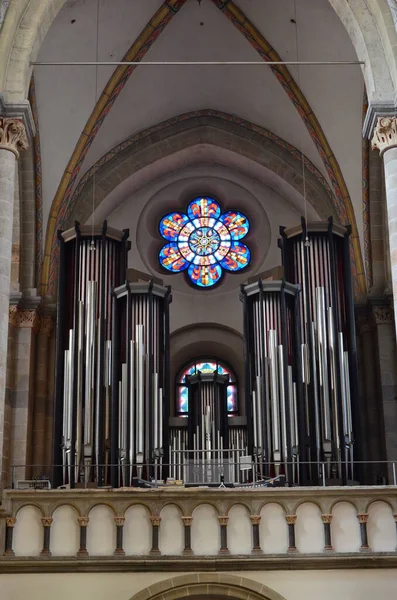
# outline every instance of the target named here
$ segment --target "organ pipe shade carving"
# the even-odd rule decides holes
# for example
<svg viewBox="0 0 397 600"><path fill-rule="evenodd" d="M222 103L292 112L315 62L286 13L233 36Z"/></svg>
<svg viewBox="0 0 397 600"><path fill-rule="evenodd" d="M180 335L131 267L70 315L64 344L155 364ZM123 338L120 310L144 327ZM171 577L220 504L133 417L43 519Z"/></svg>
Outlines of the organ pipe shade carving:
<svg viewBox="0 0 397 600"><path fill-rule="evenodd" d="M300 355L295 358L302 364L304 427L304 445L303 461L326 462L326 478L345 481L355 479L353 460L358 458L354 442L355 422L358 416L357 397L357 363L354 312L351 277L350 247L349 242L350 228L335 224L331 218L326 222L306 223L303 218L300 226L290 229L281 228L280 245L286 280L302 285L300 300L300 332L302 343ZM315 481L319 473L310 468L306 476Z"/></svg>
<svg viewBox="0 0 397 600"><path fill-rule="evenodd" d="M245 343L247 414L249 438L249 450L253 457L256 474L261 477L286 473L289 481L296 483L300 481L299 467L301 452L300 446L301 374L299 356L300 347L298 330L300 286L280 281L260 281L241 287L241 299L244 304L244 331Z"/></svg>
<svg viewBox="0 0 397 600"><path fill-rule="evenodd" d="M163 469L163 464L168 463L169 381L168 351L169 335L168 329L169 305L171 301L170 288L152 282L146 283L132 283L128 282L114 289L114 338L117 344L113 357L112 436L112 463L121 466L112 472L112 485L116 487L123 485L130 485L133 477L165 476L168 471Z"/></svg>
<svg viewBox="0 0 397 600"><path fill-rule="evenodd" d="M53 462L63 468L54 467L54 482L73 485L81 481L95 481L100 485L107 483L109 474L106 465L110 462L111 426L111 361L113 346L112 301L111 290L125 278L128 248L128 230L121 231L108 227L106 221L101 229L86 226L80 227L77 222L74 228L59 233L60 253L58 301L56 391L55 396ZM102 465L93 469L92 465Z"/></svg>

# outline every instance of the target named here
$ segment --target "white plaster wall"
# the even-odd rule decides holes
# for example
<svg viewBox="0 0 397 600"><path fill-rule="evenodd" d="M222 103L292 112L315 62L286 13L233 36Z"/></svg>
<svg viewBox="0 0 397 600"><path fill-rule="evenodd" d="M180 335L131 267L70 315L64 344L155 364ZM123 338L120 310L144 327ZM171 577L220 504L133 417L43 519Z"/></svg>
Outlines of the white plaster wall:
<svg viewBox="0 0 397 600"><path fill-rule="evenodd" d="M107 505L97 505L89 512L89 522L87 528L87 549L90 555L95 556L108 555L112 555L116 547L116 528L114 520L114 513Z"/></svg>
<svg viewBox="0 0 397 600"><path fill-rule="evenodd" d="M256 572L248 571L231 572L230 575L247 578L262 583L279 594L286 600L391 600L396 597L397 569L367 569L280 571L269 570ZM115 573L104 573L30 574L22 575L0 574L1 600L18 600L26 598L30 600L129 600L143 589L158 582L183 575L184 573L167 572Z"/></svg>
<svg viewBox="0 0 397 600"><path fill-rule="evenodd" d="M80 529L77 519L79 513L71 506L64 505L54 511L53 516L53 521L51 528L50 549L53 556L75 556L79 549Z"/></svg>
<svg viewBox="0 0 397 600"><path fill-rule="evenodd" d="M182 512L176 505L168 505L162 510L160 515L162 519L160 523L159 534L159 548L162 554L171 555L178 555L182 554L184 547L184 527L182 519Z"/></svg>
<svg viewBox="0 0 397 600"><path fill-rule="evenodd" d="M123 530L123 544L126 555L144 555L149 553L151 548L152 534L152 527L150 519L150 513L148 509L140 504L129 508L125 514L125 522Z"/></svg>
<svg viewBox="0 0 397 600"><path fill-rule="evenodd" d="M333 516L331 524L331 538L334 549L338 552L355 552L359 551L361 544L360 526L357 517L357 512L354 506L346 502L342 502L334 505L332 512Z"/></svg>
<svg viewBox="0 0 397 600"><path fill-rule="evenodd" d="M397 546L396 531L396 525L392 511L389 505L383 502L375 502L370 505L368 513L369 514L367 526L368 542L371 549L376 552L387 551L395 551Z"/></svg>
<svg viewBox="0 0 397 600"><path fill-rule="evenodd" d="M284 508L278 504L274 503L268 503L261 509L261 520L259 528L260 530L260 541L262 550L266 553L283 553L287 551L288 547L288 526L286 521Z"/></svg>
<svg viewBox="0 0 397 600"><path fill-rule="evenodd" d="M324 533L323 524L321 518L321 511L317 505L310 503L303 503L298 508L296 512L297 518L295 526L296 546L300 552L313 553L322 552L324 548Z"/></svg>
<svg viewBox="0 0 397 600"><path fill-rule="evenodd" d="M25 506L17 514L17 519L13 535L13 548L16 556L38 556L43 548L43 537L44 535L41 520L42 515L40 510L34 506Z"/></svg>
<svg viewBox="0 0 397 600"><path fill-rule="evenodd" d="M239 505L234 505L229 512L229 519L227 529L227 533L228 547L231 554L250 554L252 549L252 526L249 512L245 506Z"/></svg>
<svg viewBox="0 0 397 600"><path fill-rule="evenodd" d="M214 555L218 554L220 547L220 529L217 516L218 517L216 509L212 506L207 504L202 504L195 509L192 514L193 518L191 535L192 549L195 555Z"/></svg>

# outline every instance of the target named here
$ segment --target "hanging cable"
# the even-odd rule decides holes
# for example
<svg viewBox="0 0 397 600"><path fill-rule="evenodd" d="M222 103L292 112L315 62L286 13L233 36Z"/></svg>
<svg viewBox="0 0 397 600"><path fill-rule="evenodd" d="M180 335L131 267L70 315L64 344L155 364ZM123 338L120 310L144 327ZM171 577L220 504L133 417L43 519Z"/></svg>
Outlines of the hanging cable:
<svg viewBox="0 0 397 600"><path fill-rule="evenodd" d="M305 168L305 157L303 151L303 133L302 133L300 142L300 146L302 167L303 189L304 213L305 223L307 223L307 204L306 191ZM294 10L295 32L296 57L297 67L297 81L298 87L300 90L300 76L299 53L298 28L297 9L296 0L294 0ZM306 232L306 237L304 243L306 247L310 245L310 241Z"/></svg>
<svg viewBox="0 0 397 600"><path fill-rule="evenodd" d="M96 29L96 33L95 68L95 83L94 104L94 108L97 102L98 88L98 60L99 38L99 4L100 0L97 0L97 10ZM96 168L94 163L93 172L93 177L92 200L92 218L91 216L92 224L91 237L90 250L93 251L95 250L94 232L95 222L95 202L96 180Z"/></svg>

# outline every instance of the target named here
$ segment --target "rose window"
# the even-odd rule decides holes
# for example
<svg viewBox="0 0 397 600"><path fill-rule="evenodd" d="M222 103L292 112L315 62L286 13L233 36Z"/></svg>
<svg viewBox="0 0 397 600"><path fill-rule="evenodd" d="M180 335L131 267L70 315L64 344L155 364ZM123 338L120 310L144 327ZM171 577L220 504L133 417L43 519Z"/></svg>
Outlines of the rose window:
<svg viewBox="0 0 397 600"><path fill-rule="evenodd" d="M199 197L192 201L187 208L187 214L176 212L169 213L161 219L159 227L161 236L168 241L159 252L159 262L164 268L173 273L185 271L190 282L201 288L209 288L220 282L224 271L235 273L240 271L248 266L250 262L250 250L241 240L246 236L249 230L249 222L246 216L238 211L229 211L222 214L219 204L213 199L209 197Z"/></svg>

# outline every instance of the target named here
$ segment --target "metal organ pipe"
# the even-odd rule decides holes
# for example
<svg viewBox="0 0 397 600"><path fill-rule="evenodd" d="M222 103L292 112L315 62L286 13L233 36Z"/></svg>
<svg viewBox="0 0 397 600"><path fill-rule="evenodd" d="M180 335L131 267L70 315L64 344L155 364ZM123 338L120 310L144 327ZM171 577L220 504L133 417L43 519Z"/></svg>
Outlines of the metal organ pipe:
<svg viewBox="0 0 397 600"><path fill-rule="evenodd" d="M169 402L169 391L166 386L165 366L168 343L166 336L166 321L171 300L170 288L152 282L146 283L133 283L126 281L123 285L116 287L113 293L114 308L120 330L118 336L121 341L121 353L126 359L120 372L118 364L112 364L114 378L121 384L113 391L114 395L113 399L125 421L124 433L120 432L118 464L123 465L124 456L128 457L129 470L117 467L113 479L123 486L131 485L133 476L163 478L168 473L163 466L163 458L166 451L162 444L169 442L163 435L165 409L164 403ZM172 440L167 452L173 459L175 467L172 475L182 474L182 461L177 458L183 448L182 437Z"/></svg>
<svg viewBox="0 0 397 600"><path fill-rule="evenodd" d="M357 417L354 409L357 405L357 376L354 310L351 283L351 269L349 247L350 228L335 224L331 218L326 222L306 223L303 218L300 226L290 229L280 228L281 238L279 242L282 254L286 280L302 286L300 324L302 347L301 359L303 368L305 427L302 459L307 461L327 462L326 476L331 479L340 479L344 483L357 477L353 470L354 421ZM311 470L309 477L314 483L320 478L320 464L316 472Z"/></svg>
<svg viewBox="0 0 397 600"><path fill-rule="evenodd" d="M68 484L72 486L79 483L91 481L101 485L109 482L109 474L104 465L110 464L111 410L112 317L111 290L121 283L121 272L126 273L126 258L129 245L127 241L128 231L119 231L108 227L106 221L101 228L75 225L72 229L59 232L60 252L58 302L56 388L54 412L54 434L53 457L54 465L60 465L59 448L62 453L63 469L54 467L53 485Z"/></svg>
<svg viewBox="0 0 397 600"><path fill-rule="evenodd" d="M246 372L251 374L249 385L253 416L253 443L248 440L248 445L253 448L254 460L259 476L265 475L269 476L283 472L287 474L290 469L289 462L293 455L298 462L299 448L297 416L301 401L298 395L301 379L300 345L294 333L296 303L300 302L300 287L280 281L259 281L255 283L242 286L241 292L249 333L247 358L249 362ZM298 470L291 471L291 478L298 483Z"/></svg>

